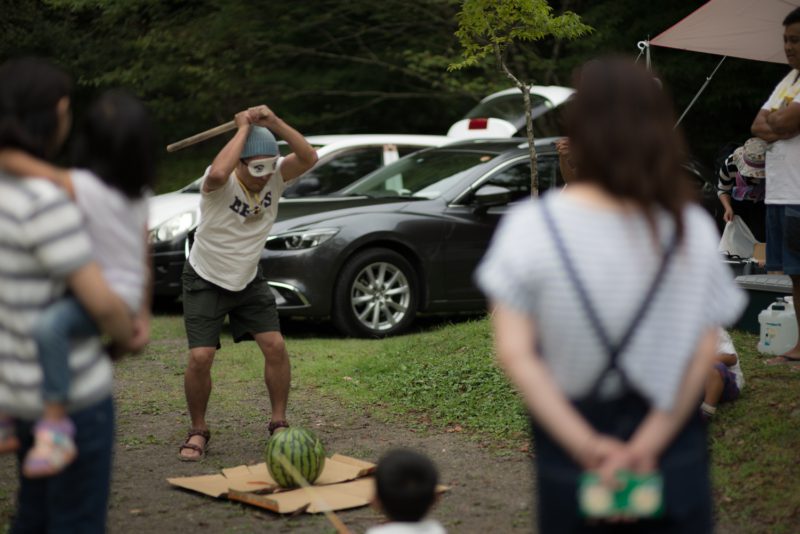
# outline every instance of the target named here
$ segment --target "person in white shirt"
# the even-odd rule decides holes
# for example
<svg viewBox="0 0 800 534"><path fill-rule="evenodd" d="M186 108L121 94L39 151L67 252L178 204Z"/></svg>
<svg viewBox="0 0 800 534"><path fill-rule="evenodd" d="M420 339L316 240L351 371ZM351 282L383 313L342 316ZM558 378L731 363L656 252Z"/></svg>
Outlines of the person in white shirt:
<svg viewBox="0 0 800 534"><path fill-rule="evenodd" d="M278 200L288 183L312 167L318 161L316 152L301 134L279 118L265 104L236 114L237 132L218 154L204 176L201 189L200 219L193 246L182 273L184 319L190 352L184 383L191 424L187 437L178 450L182 461L198 461L204 457L210 438L205 416L212 385L210 373L225 316L229 316L234 343L254 338L265 358L264 377L271 404L271 418L268 428L270 434L287 426L286 413L290 383L290 367L288 355L280 329L275 299L260 269L259 260L267 237L277 215ZM292 150L291 155L280 157L273 132L284 139Z"/></svg>
<svg viewBox="0 0 800 534"><path fill-rule="evenodd" d="M387 523L369 528L365 534L445 534L445 529L438 521L424 518L436 500L436 488L438 481L438 473L432 461L424 455L410 450L396 449L385 454L379 461L375 474L376 494L373 505L384 513L388 519Z"/></svg>
<svg viewBox="0 0 800 534"><path fill-rule="evenodd" d="M796 8L784 18L784 49L788 62L792 69L776 87L757 115L751 127L752 134L770 143L766 156L766 268L768 272L781 272L791 277L794 299L800 299L800 134L800 69L800 8ZM796 346L783 355L770 359L767 363L800 363L800 341Z"/></svg>

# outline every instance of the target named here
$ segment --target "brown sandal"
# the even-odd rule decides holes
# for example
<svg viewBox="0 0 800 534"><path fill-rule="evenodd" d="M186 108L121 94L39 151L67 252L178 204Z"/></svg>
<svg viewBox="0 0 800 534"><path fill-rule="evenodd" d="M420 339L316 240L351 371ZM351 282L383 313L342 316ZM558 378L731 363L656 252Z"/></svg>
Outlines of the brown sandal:
<svg viewBox="0 0 800 534"><path fill-rule="evenodd" d="M210 429L203 430L194 428L190 428L184 443L179 446L179 451L178 456L181 461L192 462L200 461L204 459L207 451L211 436ZM187 457L180 454L183 449L188 449L196 451L200 454L195 457ZM195 436L199 436L205 439L203 446L200 446L190 442L190 439Z"/></svg>
<svg viewBox="0 0 800 534"><path fill-rule="evenodd" d="M271 421L268 425L268 429L270 436L274 435L277 429L282 428L290 428L288 422L284 420L280 420L278 421Z"/></svg>

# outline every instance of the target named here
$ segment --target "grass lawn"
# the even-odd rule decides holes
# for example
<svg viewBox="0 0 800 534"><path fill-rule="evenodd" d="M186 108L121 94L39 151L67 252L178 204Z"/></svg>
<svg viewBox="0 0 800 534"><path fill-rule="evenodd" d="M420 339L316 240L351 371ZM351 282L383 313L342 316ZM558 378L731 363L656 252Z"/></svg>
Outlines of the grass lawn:
<svg viewBox="0 0 800 534"><path fill-rule="evenodd" d="M516 396L499 370L494 366L491 332L486 318L441 326L418 333L382 340L343 339L329 336L324 329L299 332L287 328L287 341L293 364L292 395L301 396L312 390L346 407L354 416L367 412L405 428L430 429L435 432L459 432L464 439L476 439L491 445L498 456L514 454L527 442L526 416ZM711 427L712 465L720 532L797 533L800 515L800 367L766 366L755 350L757 336L733 332L747 382L741 398L734 404L721 406ZM181 316L164 315L154 318L151 347L142 355L159 373L177 383L184 370L186 350ZM134 414L158 414L162 418L182 412L185 402L179 392L149 388L144 396L137 387L118 390L119 424L123 435L135 435L140 440L157 439L144 432L124 432ZM224 350L219 354L214 367L215 382L258 388L263 370L263 360L253 357L253 344L233 345L229 336L223 339ZM242 401L240 390L219 388L214 394L214 407L225 413L237 413L244 421L263 418L263 406ZM153 377L134 375L135 360L122 360L120 371L129 383L146 385ZM13 511L13 495L0 493L0 518L8 518ZM148 445L123 442L118 445L132 448ZM176 426L185 422L179 417ZM223 432L237 429L219 428Z"/></svg>

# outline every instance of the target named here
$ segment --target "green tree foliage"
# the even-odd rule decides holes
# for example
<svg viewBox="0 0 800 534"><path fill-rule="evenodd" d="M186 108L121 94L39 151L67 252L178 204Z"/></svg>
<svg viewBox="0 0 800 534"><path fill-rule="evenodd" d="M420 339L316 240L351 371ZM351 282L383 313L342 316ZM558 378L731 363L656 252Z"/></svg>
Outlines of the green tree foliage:
<svg viewBox="0 0 800 534"><path fill-rule="evenodd" d="M265 102L307 134L365 132L443 133L481 97L511 85L490 54L468 69L447 73L447 67L463 50L456 36L460 0L316 0L312 2L232 0L0 0L0 59L31 54L49 57L70 71L75 81L74 101L78 114L98 91L120 85L144 98L156 116L166 143L229 120L236 110ZM549 0L554 19L571 10L596 31L575 41L551 35L532 41L516 37L505 44L508 67L519 79L569 86L574 68L601 52L637 54L636 42L657 35L703 4L705 0L679 0L644 2L637 0ZM744 141L756 111L788 67L729 58L682 125L695 153L710 163L717 148L728 141ZM719 58L710 55L653 48L654 67L675 98L679 112L689 102ZM518 0L497 1L498 9L514 5ZM199 154L205 149L200 145L185 154ZM526 2L540 7L544 2Z"/></svg>
<svg viewBox="0 0 800 534"><path fill-rule="evenodd" d="M531 192L535 197L538 193L536 154L532 118L532 105L530 95L532 80L513 72L509 65L508 56L509 48L515 43L535 42L550 37L558 39L574 39L591 31L590 27L582 23L579 16L572 12L567 11L558 16L553 16L553 8L544 0L464 0L461 10L457 16L459 28L456 34L463 48L463 61L450 65L450 71L477 65L488 56L493 56L504 73L522 92L526 117L526 129L531 159Z"/></svg>

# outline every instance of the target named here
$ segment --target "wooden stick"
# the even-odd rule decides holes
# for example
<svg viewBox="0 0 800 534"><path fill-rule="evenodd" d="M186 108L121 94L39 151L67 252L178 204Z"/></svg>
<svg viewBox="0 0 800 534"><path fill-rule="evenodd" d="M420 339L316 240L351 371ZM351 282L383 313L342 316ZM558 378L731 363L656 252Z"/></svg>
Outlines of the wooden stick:
<svg viewBox="0 0 800 534"><path fill-rule="evenodd" d="M173 152L212 138L226 132L236 129L236 124L234 120L228 122L171 144L166 147L168 152Z"/></svg>
<svg viewBox="0 0 800 534"><path fill-rule="evenodd" d="M282 453L276 451L275 456L282 465L291 475L295 480L299 482L302 489L307 492L313 501L323 508L323 512L327 518L334 527L338 534L352 534L348 528L332 510L324 510L331 507L316 493L313 488L297 469L288 460Z"/></svg>

